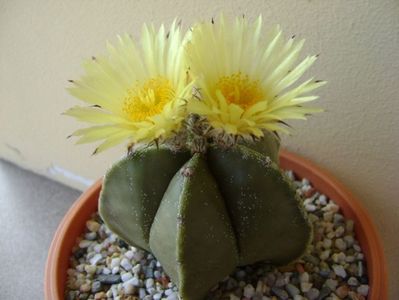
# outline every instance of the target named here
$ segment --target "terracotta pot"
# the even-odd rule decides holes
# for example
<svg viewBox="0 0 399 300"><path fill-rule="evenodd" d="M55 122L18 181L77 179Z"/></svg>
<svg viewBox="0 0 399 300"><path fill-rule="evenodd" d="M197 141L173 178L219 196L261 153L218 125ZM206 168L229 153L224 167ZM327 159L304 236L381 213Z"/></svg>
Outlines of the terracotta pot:
<svg viewBox="0 0 399 300"><path fill-rule="evenodd" d="M281 157L281 167L284 169L291 169L300 177L304 177L308 178L314 187L338 203L346 217L354 220L356 236L364 252L367 263L370 290L368 299L377 300L384 300L388 298L387 293L387 279L386 264L380 240L378 236L375 228L369 216L361 204L346 188L327 172L321 169L310 162L296 155L283 150L280 155ZM72 249L78 236L83 232L85 225L91 214L97 211L97 202L101 187L102 181L99 180L80 196L80 197L69 210L61 222L56 232L49 250L45 272L44 287L46 300L59 300L64 299L64 292L66 280L66 274Z"/></svg>

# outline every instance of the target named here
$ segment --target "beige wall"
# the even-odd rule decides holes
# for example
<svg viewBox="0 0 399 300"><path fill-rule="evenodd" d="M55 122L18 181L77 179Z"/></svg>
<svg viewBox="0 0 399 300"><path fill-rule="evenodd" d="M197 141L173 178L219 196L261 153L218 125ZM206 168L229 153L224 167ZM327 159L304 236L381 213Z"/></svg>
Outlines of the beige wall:
<svg viewBox="0 0 399 300"><path fill-rule="evenodd" d="M359 196L373 217L382 236L389 261L392 299L399 296L399 256L399 198L399 159L399 2L394 0L386 1L315 1L217 1L213 0L193 1L102 1L0 1L0 156L24 167L82 189L93 179L100 177L109 165L123 153L120 148L95 157L89 156L94 146L76 146L64 138L80 125L73 120L59 114L77 102L65 92L68 79L77 77L81 72L80 64L83 59L103 51L105 39L113 40L117 33L130 32L137 36L142 22L169 23L176 16L182 18L185 25L198 18L210 18L220 11L230 14L245 14L252 18L262 13L267 24L280 23L288 35L296 34L307 39L305 52L322 54L310 72L318 77L330 81L320 92L320 103L328 112L313 117L307 122L295 122L295 136L284 138L284 146L311 159L332 172Z"/></svg>

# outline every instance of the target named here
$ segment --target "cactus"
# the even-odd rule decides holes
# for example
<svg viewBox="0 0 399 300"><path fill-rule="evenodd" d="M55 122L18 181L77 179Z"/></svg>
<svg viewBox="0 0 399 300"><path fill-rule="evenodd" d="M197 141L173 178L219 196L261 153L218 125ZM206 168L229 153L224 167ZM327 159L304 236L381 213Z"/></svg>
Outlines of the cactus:
<svg viewBox="0 0 399 300"><path fill-rule="evenodd" d="M235 266L263 262L280 265L288 263L298 258L304 253L311 238L311 228L294 189L279 170L277 157L279 142L272 134L255 143L236 145L227 149L209 147L207 153L196 153L190 156L188 152L174 152L165 147L158 148L150 147L142 150L138 150L112 167L105 177L104 183L99 202L100 213L105 222L113 231L130 244L152 252L162 264L166 272L177 285L181 298L192 300L204 298L210 288L234 270Z"/></svg>

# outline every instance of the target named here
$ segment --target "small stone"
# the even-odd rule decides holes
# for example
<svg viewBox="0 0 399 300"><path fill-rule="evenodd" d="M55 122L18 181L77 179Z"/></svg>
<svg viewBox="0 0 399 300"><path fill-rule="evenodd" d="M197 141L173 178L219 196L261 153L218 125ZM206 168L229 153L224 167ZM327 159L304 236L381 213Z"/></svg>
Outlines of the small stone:
<svg viewBox="0 0 399 300"><path fill-rule="evenodd" d="M128 271L132 270L132 266L133 267L129 260L127 258L123 258L121 261L120 265L127 271Z"/></svg>
<svg viewBox="0 0 399 300"><path fill-rule="evenodd" d="M120 270L119 266L115 266L117 267L112 268L112 274L118 274Z"/></svg>
<svg viewBox="0 0 399 300"><path fill-rule="evenodd" d="M86 234L85 235L85 239L92 241L96 240L97 236L98 235L94 232L90 232Z"/></svg>
<svg viewBox="0 0 399 300"><path fill-rule="evenodd" d="M90 264L93 265L97 265L98 262L100 262L102 258L103 258L101 254L95 254L90 260Z"/></svg>
<svg viewBox="0 0 399 300"><path fill-rule="evenodd" d="M305 206L305 210L309 212L314 212L317 208L315 205L311 204L306 204Z"/></svg>
<svg viewBox="0 0 399 300"><path fill-rule="evenodd" d="M339 238L335 240L335 246L341 251L347 250L346 249L347 246L344 240L340 238Z"/></svg>
<svg viewBox="0 0 399 300"><path fill-rule="evenodd" d="M155 278L158 279L161 277L161 272L159 270L155 270L157 271L153 271L155 272L153 273Z"/></svg>
<svg viewBox="0 0 399 300"><path fill-rule="evenodd" d="M309 280L310 278L308 273L306 272L302 272L304 273L300 274L299 278L301 283L305 282L309 282Z"/></svg>
<svg viewBox="0 0 399 300"><path fill-rule="evenodd" d="M109 285L116 284L121 282L121 276L118 274L113 274L107 275L101 274L97 276L97 280L101 282L103 284Z"/></svg>
<svg viewBox="0 0 399 300"><path fill-rule="evenodd" d="M349 290L348 286L344 285L339 287L335 290L335 294L342 299L346 297L348 294Z"/></svg>
<svg viewBox="0 0 399 300"><path fill-rule="evenodd" d="M134 255L134 252L132 250L128 250L130 251L127 251L124 255L126 258L130 260L133 259Z"/></svg>
<svg viewBox="0 0 399 300"><path fill-rule="evenodd" d="M369 290L369 286L367 285L361 285L357 288L357 292L362 295L366 297L368 294Z"/></svg>
<svg viewBox="0 0 399 300"><path fill-rule="evenodd" d="M321 194L318 199L320 204L320 205L325 206L327 203L327 197L323 194Z"/></svg>
<svg viewBox="0 0 399 300"><path fill-rule="evenodd" d="M135 274L139 273L141 270L141 265L140 264L136 264L132 269L132 272Z"/></svg>
<svg viewBox="0 0 399 300"><path fill-rule="evenodd" d="M119 267L121 261L120 258L113 258L111 261L110 265L111 269L115 267Z"/></svg>
<svg viewBox="0 0 399 300"><path fill-rule="evenodd" d="M319 290L315 288L311 288L308 292L306 292L305 296L310 300L314 300L318 298L320 293L320 291Z"/></svg>
<svg viewBox="0 0 399 300"><path fill-rule="evenodd" d="M305 293L311 290L311 289L313 285L312 283L306 282L301 282L300 285L301 291Z"/></svg>
<svg viewBox="0 0 399 300"><path fill-rule="evenodd" d="M293 298L293 300L304 300L304 298L300 295L295 295Z"/></svg>
<svg viewBox="0 0 399 300"><path fill-rule="evenodd" d="M87 240L83 240L79 242L79 247L82 248L88 248L93 242L94 241Z"/></svg>
<svg viewBox="0 0 399 300"><path fill-rule="evenodd" d="M252 298L252 296L253 296L255 292L255 288L250 284L249 284L245 286L244 289L243 295L248 298Z"/></svg>
<svg viewBox="0 0 399 300"><path fill-rule="evenodd" d="M323 260L327 260L329 258L330 254L330 250L327 250L323 251L320 255L320 259Z"/></svg>
<svg viewBox="0 0 399 300"><path fill-rule="evenodd" d="M127 283L123 285L123 289L125 294L130 295L132 295L136 293L136 287L132 284L129 282L127 282Z"/></svg>
<svg viewBox="0 0 399 300"><path fill-rule="evenodd" d="M148 289L154 286L154 279L152 278L148 278L145 283L146 288Z"/></svg>
<svg viewBox="0 0 399 300"><path fill-rule="evenodd" d="M107 297L106 293L102 292L97 292L99 293L95 293L94 298L96 300L102 300L107 298Z"/></svg>
<svg viewBox="0 0 399 300"><path fill-rule="evenodd" d="M342 237L342 236L345 232L345 230L343 226L339 226L336 230L335 232L335 236L338 237Z"/></svg>
<svg viewBox="0 0 399 300"><path fill-rule="evenodd" d="M346 232L351 233L353 232L354 226L354 221L352 220L346 220L345 224L346 230Z"/></svg>
<svg viewBox="0 0 399 300"><path fill-rule="evenodd" d="M349 284L347 285L354 286L358 286L359 284L359 283L356 277L350 277L347 282Z"/></svg>
<svg viewBox="0 0 399 300"><path fill-rule="evenodd" d="M286 288L287 291L291 297L295 297L295 296L300 294L300 290L295 286L292 284L287 284L285 288Z"/></svg>
<svg viewBox="0 0 399 300"><path fill-rule="evenodd" d="M276 287L272 287L271 289L272 293L278 297L279 299L283 300L287 300L289 298L288 293L284 290Z"/></svg>
<svg viewBox="0 0 399 300"><path fill-rule="evenodd" d="M331 239L324 239L323 242L323 247L326 249L330 249L332 245L332 243Z"/></svg>
<svg viewBox="0 0 399 300"><path fill-rule="evenodd" d="M92 232L97 232L99 229L101 225L95 221L91 220L90 220L86 222L86 227Z"/></svg>
<svg viewBox="0 0 399 300"><path fill-rule="evenodd" d="M140 288L139 291L139 298L142 299L146 296L146 292L144 288Z"/></svg>
<svg viewBox="0 0 399 300"><path fill-rule="evenodd" d="M160 300L162 297L162 293L157 293L153 295L153 300Z"/></svg>
<svg viewBox="0 0 399 300"><path fill-rule="evenodd" d="M335 274L340 277L344 278L348 275L347 274L343 266L341 265L333 265L332 267Z"/></svg>
<svg viewBox="0 0 399 300"><path fill-rule="evenodd" d="M173 293L168 296L167 295L167 300L178 300L178 296L176 292Z"/></svg>
<svg viewBox="0 0 399 300"><path fill-rule="evenodd" d="M330 288L330 290L336 290L338 283L338 281L333 279L327 279L325 283L326 286Z"/></svg>
<svg viewBox="0 0 399 300"><path fill-rule="evenodd" d="M102 287L101 282L99 281L94 281L91 288L92 293L96 293L100 291Z"/></svg>
<svg viewBox="0 0 399 300"><path fill-rule="evenodd" d="M97 267L92 265L87 265L84 267L85 271L89 274L93 274L96 273Z"/></svg>
<svg viewBox="0 0 399 300"><path fill-rule="evenodd" d="M344 240L349 248L350 247L354 244L354 237L350 235L346 235L344 238Z"/></svg>
<svg viewBox="0 0 399 300"><path fill-rule="evenodd" d="M80 286L80 291L84 293L88 292L91 290L91 286L90 283L86 283Z"/></svg>
<svg viewBox="0 0 399 300"><path fill-rule="evenodd" d="M108 268L103 268L102 273L106 275L108 275L112 273L110 269Z"/></svg>
<svg viewBox="0 0 399 300"><path fill-rule="evenodd" d="M324 299L328 296L330 295L331 291L331 289L329 287L325 286L320 290L320 293L318 299Z"/></svg>
<svg viewBox="0 0 399 300"><path fill-rule="evenodd" d="M127 272L123 274L122 273L121 278L122 282L125 282L131 279L133 276L130 272Z"/></svg>
<svg viewBox="0 0 399 300"><path fill-rule="evenodd" d="M144 257L145 256L143 252L143 251L138 250L138 251L135 252L134 255L133 259L138 262L139 261L141 261ZM157 263L159 263L158 261Z"/></svg>

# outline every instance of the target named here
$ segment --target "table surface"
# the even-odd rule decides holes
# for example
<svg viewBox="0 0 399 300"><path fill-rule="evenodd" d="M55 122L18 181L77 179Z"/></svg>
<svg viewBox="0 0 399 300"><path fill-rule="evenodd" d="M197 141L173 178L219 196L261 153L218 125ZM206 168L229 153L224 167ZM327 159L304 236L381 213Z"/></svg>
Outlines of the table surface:
<svg viewBox="0 0 399 300"><path fill-rule="evenodd" d="M44 268L48 250L55 231L64 214L80 194L80 192L25 170L19 168L0 159L0 255L1 259L0 278L0 299L15 300L27 299L34 300L40 300L44 298L43 285Z"/></svg>

